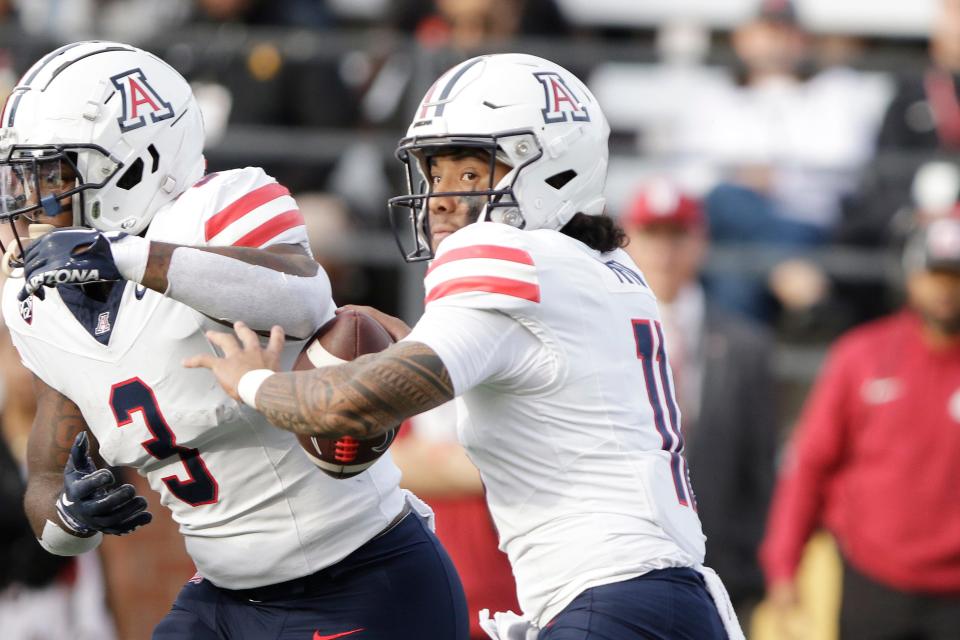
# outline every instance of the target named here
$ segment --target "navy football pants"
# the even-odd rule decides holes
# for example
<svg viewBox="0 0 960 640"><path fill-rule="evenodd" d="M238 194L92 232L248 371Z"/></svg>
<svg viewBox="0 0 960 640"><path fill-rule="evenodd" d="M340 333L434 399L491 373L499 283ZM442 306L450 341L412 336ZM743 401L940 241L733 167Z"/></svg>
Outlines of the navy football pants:
<svg viewBox="0 0 960 640"><path fill-rule="evenodd" d="M718 612L700 574L690 568L670 568L651 572L633 579L587 589L553 619L540 634L538 640L726 640L727 636Z"/></svg>
<svg viewBox="0 0 960 640"><path fill-rule="evenodd" d="M466 604L460 580L449 558L437 539L416 514L411 513L392 529L364 545L339 563L305 578L263 588L238 591L222 589L205 580L185 585L169 613L154 630L153 640L326 640L336 638L347 640L467 640L469 633Z"/></svg>

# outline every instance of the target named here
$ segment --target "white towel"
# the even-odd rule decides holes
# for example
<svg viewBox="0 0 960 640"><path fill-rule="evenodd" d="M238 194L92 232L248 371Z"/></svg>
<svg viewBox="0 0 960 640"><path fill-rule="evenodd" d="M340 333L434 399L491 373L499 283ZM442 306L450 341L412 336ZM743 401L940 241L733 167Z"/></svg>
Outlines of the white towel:
<svg viewBox="0 0 960 640"><path fill-rule="evenodd" d="M526 619L510 611L504 612L496 612L491 619L489 609L484 609L479 612L480 626L492 640L536 640L540 631ZM709 567L698 565L693 568L703 576L707 590L716 607L729 640L746 640L726 589L717 573Z"/></svg>
<svg viewBox="0 0 960 640"><path fill-rule="evenodd" d="M746 640L727 591L721 579L713 569L700 565L693 567L703 576L707 590L713 600L718 611L729 640Z"/></svg>
<svg viewBox="0 0 960 640"><path fill-rule="evenodd" d="M425 502L413 493L405 489L401 489L406 501L417 515L424 519L430 531L435 533L435 515L431 507Z"/></svg>
<svg viewBox="0 0 960 640"><path fill-rule="evenodd" d="M510 611L504 612L496 612L491 620L489 609L484 609L479 612L479 619L481 627L492 640L536 640L540 630L526 619Z"/></svg>

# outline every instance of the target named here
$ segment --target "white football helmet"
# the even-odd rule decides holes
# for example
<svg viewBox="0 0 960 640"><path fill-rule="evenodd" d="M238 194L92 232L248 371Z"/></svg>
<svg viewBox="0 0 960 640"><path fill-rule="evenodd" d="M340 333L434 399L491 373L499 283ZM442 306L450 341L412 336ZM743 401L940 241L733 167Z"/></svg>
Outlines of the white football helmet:
<svg viewBox="0 0 960 640"><path fill-rule="evenodd" d="M448 70L429 89L419 106L405 138L400 141L396 156L407 165L408 194L389 199L391 222L406 261L432 259L428 213L430 197L468 195L464 193L431 193L427 157L446 148L478 148L512 169L497 185L490 184L488 190L469 192L469 196L486 196L487 202L478 219L500 222L524 229L560 229L577 213L602 215L605 202L603 192L607 169L609 126L596 100L584 84L569 71L545 59L525 54L499 54L475 57Z"/></svg>
<svg viewBox="0 0 960 640"><path fill-rule="evenodd" d="M72 197L74 225L137 234L146 228L157 211L202 177L206 165L203 157L204 133L201 113L188 83L178 72L156 56L126 44L92 41L68 44L44 56L29 69L7 99L0 122L0 220L12 220L23 216L37 222L61 212L61 200Z"/></svg>

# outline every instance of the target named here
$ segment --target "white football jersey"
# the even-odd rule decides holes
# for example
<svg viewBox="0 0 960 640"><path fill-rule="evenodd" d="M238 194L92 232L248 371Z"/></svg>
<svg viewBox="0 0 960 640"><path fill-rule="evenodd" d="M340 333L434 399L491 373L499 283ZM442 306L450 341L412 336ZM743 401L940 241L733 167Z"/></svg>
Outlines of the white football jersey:
<svg viewBox="0 0 960 640"><path fill-rule="evenodd" d="M99 444L100 453L109 465L134 467L161 496L161 502L170 509L200 574L224 588L248 588L276 583L311 574L342 559L382 530L403 508L403 496L398 487L400 474L387 453L364 474L336 481L315 468L292 434L275 427L256 411L228 397L207 369L185 369L181 362L189 356L214 350L203 334L208 329L228 330L187 306L132 283L119 283L104 306L93 304L74 288L47 289L45 300L16 301L23 279L8 279L3 291L2 312L24 364L45 382L77 404ZM208 175L157 214L147 232L148 239L185 245L265 247L279 243L308 245L304 221L290 193L259 169L247 168ZM288 343L284 365L290 367L303 342ZM329 317L334 315L333 301L329 299Z"/></svg>
<svg viewBox="0 0 960 640"><path fill-rule="evenodd" d="M482 475L491 512L513 568L524 613L542 627L586 588L625 580L656 569L700 564L704 556L704 541L684 458L679 414L654 295L631 259L621 250L602 254L554 230L520 231L504 224L481 222L466 226L444 241L426 276L426 313L407 339L423 342L435 350L448 369L460 399L459 437Z"/></svg>

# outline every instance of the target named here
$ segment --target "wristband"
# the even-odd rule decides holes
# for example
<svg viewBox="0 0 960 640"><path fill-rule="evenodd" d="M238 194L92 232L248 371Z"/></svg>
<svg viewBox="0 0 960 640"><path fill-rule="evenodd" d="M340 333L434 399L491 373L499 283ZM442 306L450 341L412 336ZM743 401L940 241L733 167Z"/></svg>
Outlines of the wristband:
<svg viewBox="0 0 960 640"><path fill-rule="evenodd" d="M101 542L104 534L97 532L89 537L78 537L63 530L60 526L48 519L45 523L41 536L38 541L43 548L50 553L61 556L75 556L96 548Z"/></svg>
<svg viewBox="0 0 960 640"><path fill-rule="evenodd" d="M259 389L265 380L274 374L274 371L267 369L257 369L246 372L240 379L237 386L237 393L243 402L256 410L256 396Z"/></svg>
<svg viewBox="0 0 960 640"><path fill-rule="evenodd" d="M149 257L150 247L150 241L141 237L128 235L111 242L110 248L117 269L125 280L138 283L143 279Z"/></svg>

